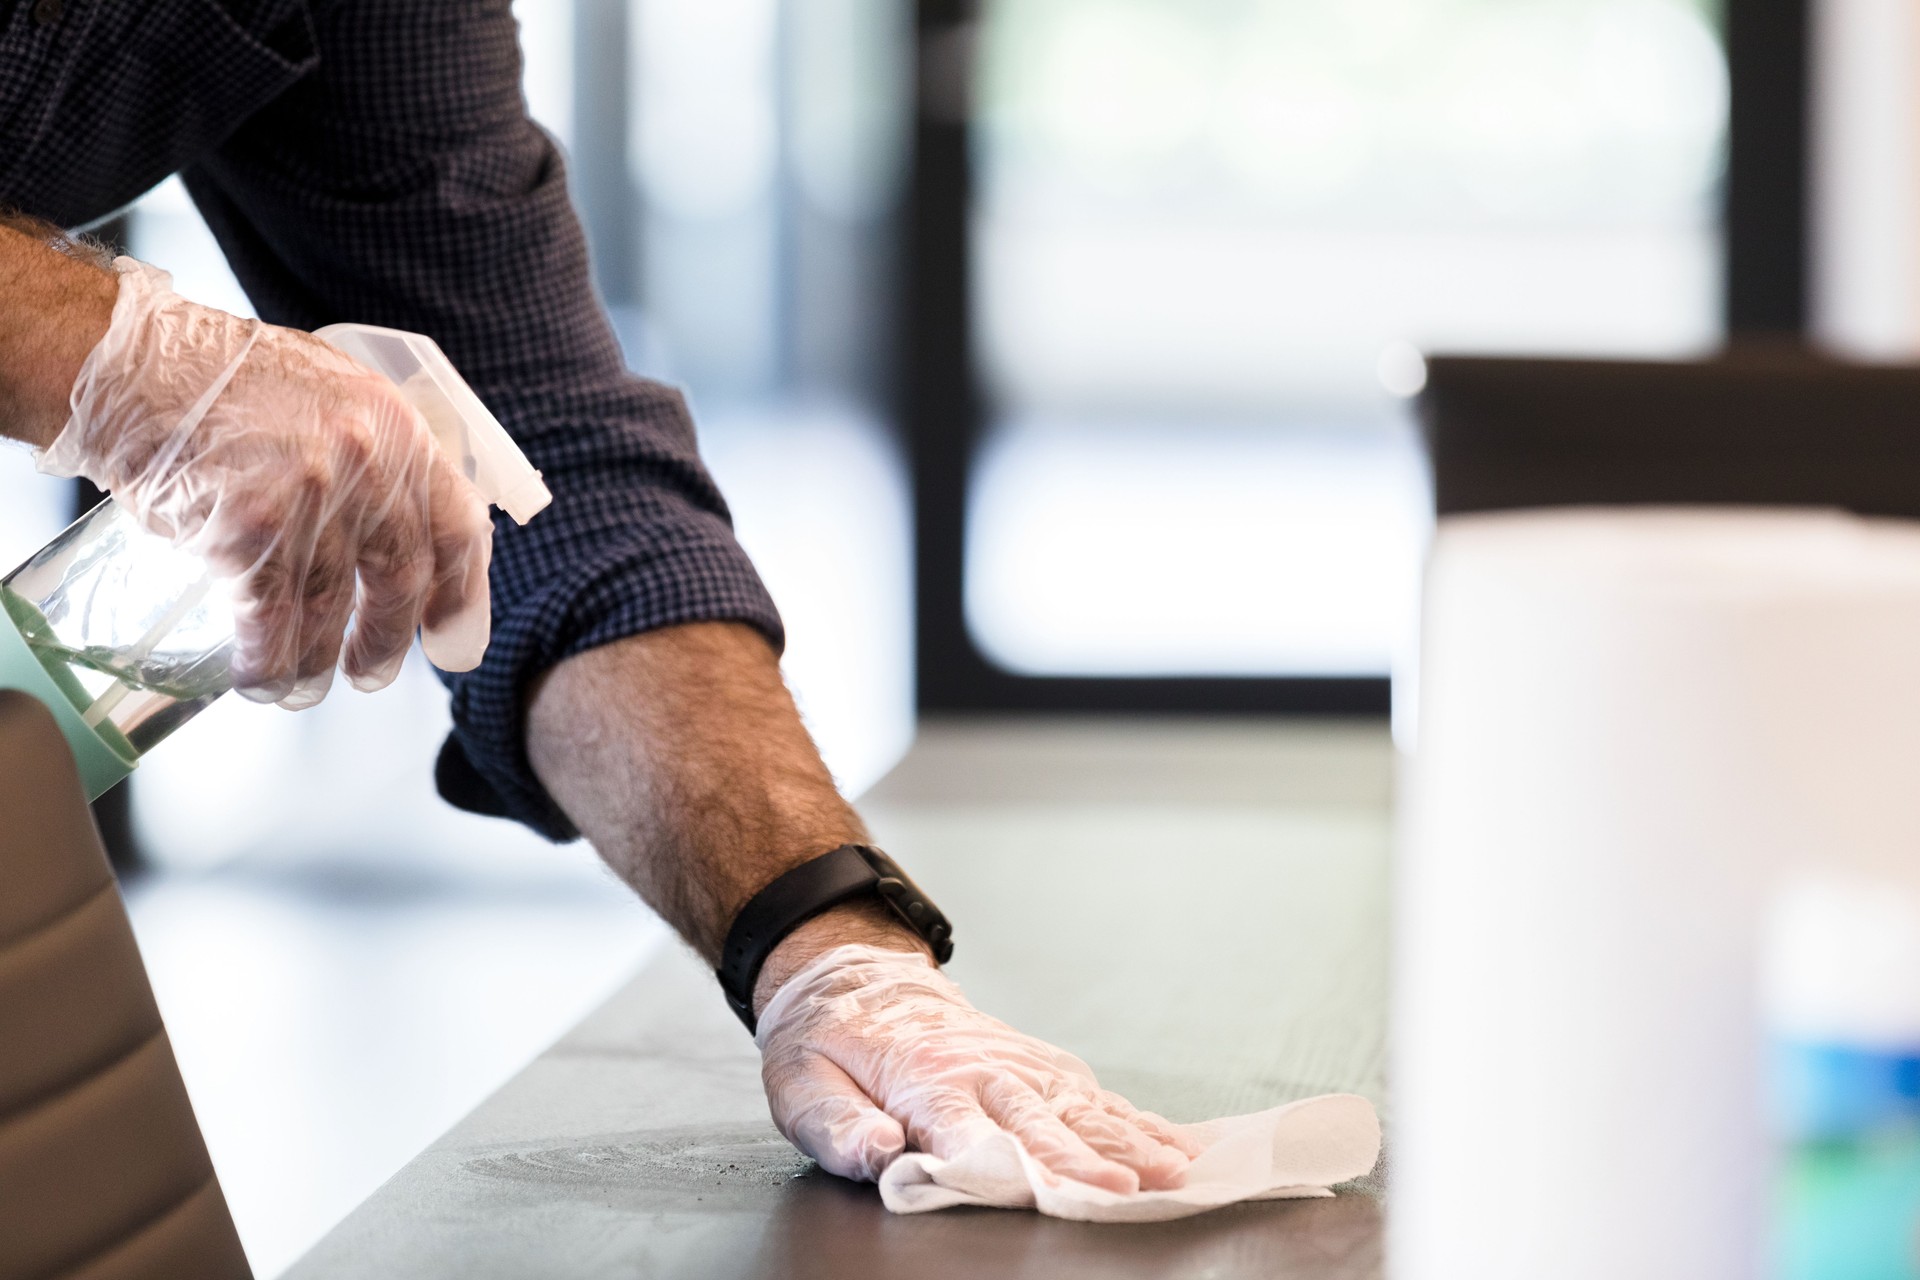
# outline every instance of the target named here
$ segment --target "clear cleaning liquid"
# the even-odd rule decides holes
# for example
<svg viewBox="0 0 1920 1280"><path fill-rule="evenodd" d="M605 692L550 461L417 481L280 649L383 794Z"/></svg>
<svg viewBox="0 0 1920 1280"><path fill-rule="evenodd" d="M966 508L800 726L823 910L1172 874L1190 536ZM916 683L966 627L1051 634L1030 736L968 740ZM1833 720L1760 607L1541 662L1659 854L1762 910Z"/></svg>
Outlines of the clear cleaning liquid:
<svg viewBox="0 0 1920 1280"><path fill-rule="evenodd" d="M230 647L223 647L184 664L171 655L130 656L127 652L97 645L76 647L62 641L40 610L9 588L0 585L0 602L36 657L91 727L124 736L136 754L144 754L232 687L229 665Z"/></svg>

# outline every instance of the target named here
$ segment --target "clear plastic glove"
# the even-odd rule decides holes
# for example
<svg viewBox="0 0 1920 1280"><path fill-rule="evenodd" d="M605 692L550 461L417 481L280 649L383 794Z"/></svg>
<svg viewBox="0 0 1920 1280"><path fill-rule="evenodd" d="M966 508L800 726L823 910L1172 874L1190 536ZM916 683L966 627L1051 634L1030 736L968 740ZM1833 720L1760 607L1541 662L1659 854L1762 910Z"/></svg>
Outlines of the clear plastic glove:
<svg viewBox="0 0 1920 1280"><path fill-rule="evenodd" d="M1011 1133L1053 1175L1122 1193L1179 1186L1198 1147L1159 1116L1137 1110L1121 1096L1101 1088L1085 1062L973 1009L956 985L921 955L850 944L821 954L778 989L759 1019L756 1041L763 1054L763 1078L775 1124L787 1138L835 1175L872 1182L908 1147L951 1160L1000 1130Z"/></svg>
<svg viewBox="0 0 1920 1280"><path fill-rule="evenodd" d="M420 417L383 378L311 335L238 317L179 298L165 272L123 257L115 262L120 285L108 331L85 360L73 387L69 421L38 461L46 473L84 476L106 490L144 526L203 556L218 577L230 579L236 620L235 685L247 697L298 709L321 701L338 662L357 689L383 688L397 675L417 627L472 632L464 623L486 618L491 526L485 503L440 453ZM470 669L480 654L428 654L444 667Z"/></svg>

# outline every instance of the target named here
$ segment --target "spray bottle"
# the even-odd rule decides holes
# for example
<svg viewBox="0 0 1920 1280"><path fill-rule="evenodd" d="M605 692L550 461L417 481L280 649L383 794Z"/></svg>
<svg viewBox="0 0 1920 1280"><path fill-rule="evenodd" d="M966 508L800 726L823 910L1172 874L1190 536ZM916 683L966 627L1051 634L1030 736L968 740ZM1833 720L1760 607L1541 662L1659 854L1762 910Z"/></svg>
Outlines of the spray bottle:
<svg viewBox="0 0 1920 1280"><path fill-rule="evenodd" d="M49 706L73 750L88 799L97 798L128 775L150 750L232 687L230 664L235 632L228 582L215 578L199 557L146 530L110 498L85 515L0 581L0 687L28 692ZM461 468L483 497L523 525L552 501L539 474L429 337L366 325L338 324L316 331L316 335L387 378L426 422L438 447Z"/></svg>

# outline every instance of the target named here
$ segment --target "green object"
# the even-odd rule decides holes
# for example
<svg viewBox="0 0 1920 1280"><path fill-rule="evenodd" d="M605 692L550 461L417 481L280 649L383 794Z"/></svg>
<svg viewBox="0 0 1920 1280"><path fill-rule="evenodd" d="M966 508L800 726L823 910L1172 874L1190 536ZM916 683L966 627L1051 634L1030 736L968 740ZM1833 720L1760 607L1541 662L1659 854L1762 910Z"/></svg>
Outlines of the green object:
<svg viewBox="0 0 1920 1280"><path fill-rule="evenodd" d="M0 590L6 621L0 625L0 687L27 692L48 706L72 749L88 799L96 799L128 776L138 764L139 755L124 735L107 723L94 728L86 724L81 713L93 700L65 664L44 661L27 642L26 633L44 630L44 621L34 607L12 591Z"/></svg>
<svg viewBox="0 0 1920 1280"><path fill-rule="evenodd" d="M1916 1280L1920 1275L1920 1133L1907 1129L1864 1136L1800 1144L1788 1153L1782 1173L1776 1274L1782 1280Z"/></svg>

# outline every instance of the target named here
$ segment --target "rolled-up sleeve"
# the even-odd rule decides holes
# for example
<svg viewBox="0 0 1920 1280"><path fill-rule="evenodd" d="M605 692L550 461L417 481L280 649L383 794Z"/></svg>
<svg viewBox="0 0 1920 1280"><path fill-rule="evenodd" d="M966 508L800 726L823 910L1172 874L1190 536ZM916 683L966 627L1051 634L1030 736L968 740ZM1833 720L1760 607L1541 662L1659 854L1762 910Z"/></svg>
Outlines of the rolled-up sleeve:
<svg viewBox="0 0 1920 1280"><path fill-rule="evenodd" d="M348 319L422 332L435 338L544 474L556 500L525 527L496 516L492 645L477 671L448 676L456 728L437 769L442 792L460 806L511 816L558 840L578 834L532 773L525 747L525 693L536 675L573 654L657 627L703 620L747 621L781 644L779 615L731 530L727 507L699 459L686 403L675 389L631 375L589 280L586 246L556 146L525 115L514 26L506 0L413 4L351 0L313 7L320 66L184 174L189 189L263 318L305 329Z"/></svg>

